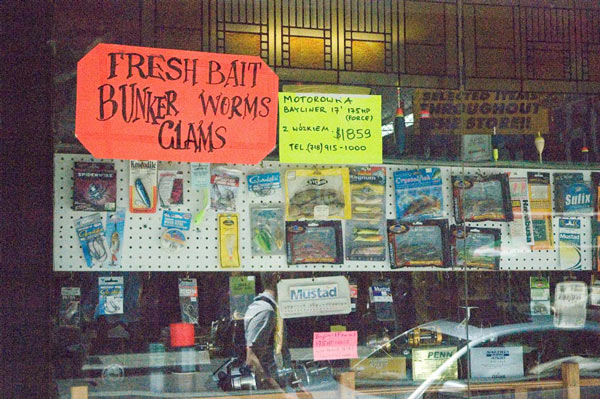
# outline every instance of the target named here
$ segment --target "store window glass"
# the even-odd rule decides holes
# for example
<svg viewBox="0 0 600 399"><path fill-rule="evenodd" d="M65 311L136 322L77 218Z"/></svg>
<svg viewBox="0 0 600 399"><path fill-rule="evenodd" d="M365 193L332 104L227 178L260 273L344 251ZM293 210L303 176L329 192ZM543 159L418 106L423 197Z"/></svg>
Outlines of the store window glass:
<svg viewBox="0 0 600 399"><path fill-rule="evenodd" d="M54 210L53 382L57 398L118 397L250 397L259 396L416 398L519 398L598 397L600 364L599 207L598 137L599 89L593 48L597 47L598 8L481 1L316 1L292 2L247 0L206 2L111 3L92 11L103 24L91 21L89 5L55 5L53 130L55 135ZM100 42L259 56L279 77L280 92L328 100L376 98L382 110L354 107L334 138L339 147L368 134L357 123L366 117L381 125L382 164L354 162L330 165L325 154L320 162L284 164L280 145L258 165L134 161L93 158L75 137L76 63ZM321 110L296 108L298 123L308 126ZM574 34L564 23L585 27Z"/></svg>

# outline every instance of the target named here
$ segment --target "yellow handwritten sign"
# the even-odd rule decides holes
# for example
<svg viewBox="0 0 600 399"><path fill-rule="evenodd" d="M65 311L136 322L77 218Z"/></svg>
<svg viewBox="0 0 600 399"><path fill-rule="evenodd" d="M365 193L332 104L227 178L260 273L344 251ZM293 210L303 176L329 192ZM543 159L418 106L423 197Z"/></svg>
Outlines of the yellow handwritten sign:
<svg viewBox="0 0 600 399"><path fill-rule="evenodd" d="M382 163L381 102L380 96L294 93L284 92L279 94L279 145L280 161L286 163L351 164Z"/></svg>
<svg viewBox="0 0 600 399"><path fill-rule="evenodd" d="M495 127L497 134L536 134L539 130L543 133L548 133L549 118L549 110L543 106L541 96L536 93L493 91L473 91L429 90L416 89L413 96L413 110L415 117L414 125L415 131L421 133L426 132L432 134L492 134Z"/></svg>

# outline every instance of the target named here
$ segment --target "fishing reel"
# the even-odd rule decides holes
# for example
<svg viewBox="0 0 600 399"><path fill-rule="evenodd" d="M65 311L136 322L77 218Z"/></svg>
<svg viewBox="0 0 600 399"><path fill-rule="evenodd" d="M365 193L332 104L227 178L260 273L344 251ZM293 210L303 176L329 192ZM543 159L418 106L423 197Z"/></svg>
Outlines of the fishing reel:
<svg viewBox="0 0 600 399"><path fill-rule="evenodd" d="M302 387L313 386L333 380L333 371L331 365L313 361L305 361L299 362L293 361L290 367L278 369L276 373L273 377L281 387L290 387L296 389ZM238 359L234 357L228 360L213 373L213 379L223 391L257 390L261 387L257 381L255 373Z"/></svg>
<svg viewBox="0 0 600 399"><path fill-rule="evenodd" d="M408 334L408 342L411 347L428 346L437 345L437 346L441 345L443 338L443 334L439 331L435 331L423 330L419 328L416 328Z"/></svg>

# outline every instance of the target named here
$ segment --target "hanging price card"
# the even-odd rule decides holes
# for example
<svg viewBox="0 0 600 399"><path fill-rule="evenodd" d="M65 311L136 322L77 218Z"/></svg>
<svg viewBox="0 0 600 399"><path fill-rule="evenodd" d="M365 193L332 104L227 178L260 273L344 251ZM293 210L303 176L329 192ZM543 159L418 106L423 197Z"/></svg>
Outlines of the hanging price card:
<svg viewBox="0 0 600 399"><path fill-rule="evenodd" d="M315 361L324 360L351 359L358 358L357 339L357 331L341 331L337 332L315 332L313 338L313 356Z"/></svg>
<svg viewBox="0 0 600 399"><path fill-rule="evenodd" d="M351 164L382 163L381 97L373 95L350 95L279 92L279 143L280 161L287 163Z"/></svg>

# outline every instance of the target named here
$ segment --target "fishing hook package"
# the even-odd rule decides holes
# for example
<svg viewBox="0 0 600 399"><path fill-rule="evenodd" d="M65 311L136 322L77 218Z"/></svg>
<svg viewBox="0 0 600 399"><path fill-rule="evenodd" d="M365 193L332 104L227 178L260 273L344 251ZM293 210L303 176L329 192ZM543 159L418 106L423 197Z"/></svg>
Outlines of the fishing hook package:
<svg viewBox="0 0 600 399"><path fill-rule="evenodd" d="M341 221L298 221L296 222L286 222L287 250L287 256L288 264L296 264L319 263L338 264L343 263L343 251Z"/></svg>
<svg viewBox="0 0 600 399"><path fill-rule="evenodd" d="M483 228L465 227L464 229L458 226L452 226L450 236L453 264L456 267L478 268L492 270L497 270L499 266L501 251L501 233L500 229L490 228Z"/></svg>
<svg viewBox="0 0 600 399"><path fill-rule="evenodd" d="M158 192L160 203L163 208L169 208L172 206L183 205L184 177L183 171L177 170L158 170Z"/></svg>
<svg viewBox="0 0 600 399"><path fill-rule="evenodd" d="M59 309L59 327L78 328L81 320L81 291L80 287L61 287L61 299Z"/></svg>
<svg viewBox="0 0 600 399"><path fill-rule="evenodd" d="M281 255L285 254L285 249L284 245L285 241L285 228L284 211L283 207L263 206L254 206L250 208L251 240L252 255Z"/></svg>
<svg viewBox="0 0 600 399"><path fill-rule="evenodd" d="M221 167L211 168L211 206L214 210L221 211L235 212L236 208L236 202L240 181L241 172L233 169L228 169Z"/></svg>
<svg viewBox="0 0 600 399"><path fill-rule="evenodd" d="M345 227L346 259L351 260L384 261L386 244L385 233L385 195L386 173L384 167L355 167L350 169L350 180L352 211L352 219L347 221Z"/></svg>
<svg viewBox="0 0 600 399"><path fill-rule="evenodd" d="M530 210L533 233L533 241L532 250L550 250L554 249L554 245L552 213L550 174L542 172L527 172L528 191L530 204Z"/></svg>
<svg viewBox="0 0 600 399"><path fill-rule="evenodd" d="M281 193L281 180L280 173L272 170L260 169L260 172L252 172L247 175L247 179L248 191L253 198L260 198L267 197Z"/></svg>
<svg viewBox="0 0 600 399"><path fill-rule="evenodd" d="M351 218L349 175L349 168L332 168L319 170L313 169L307 169L287 170L285 176L286 212L286 220L292 221L305 219L326 220L347 219Z"/></svg>
<svg viewBox="0 0 600 399"><path fill-rule="evenodd" d="M92 162L75 162L74 167L73 211L114 211L116 207L116 177L117 173L112 163Z"/></svg>
<svg viewBox="0 0 600 399"><path fill-rule="evenodd" d="M178 278L179 295L179 299L181 314L181 320L185 323L198 324L199 317L198 300L198 293L197 280L194 278Z"/></svg>
<svg viewBox="0 0 600 399"><path fill-rule="evenodd" d="M422 267L428 266L437 267L449 267L451 264L449 242L449 228L447 220L443 219L437 219L418 222L398 222L394 220L388 220L388 237L390 256L390 261L392 269L417 266Z"/></svg>
<svg viewBox="0 0 600 399"><path fill-rule="evenodd" d="M110 276L108 277L99 277L98 283L99 285L98 293L99 297L98 310L98 315L106 315L123 314L124 310L124 280L122 276Z"/></svg>
<svg viewBox="0 0 600 399"><path fill-rule="evenodd" d="M394 172L395 201L396 205L396 220L411 221L439 218L443 216L443 200L441 172L440 168L425 168L419 169Z"/></svg>
<svg viewBox="0 0 600 399"><path fill-rule="evenodd" d="M484 176L452 176L452 181L454 205L454 216L458 224L465 222L496 221L513 221L512 205L510 194L510 188L507 173Z"/></svg>
<svg viewBox="0 0 600 399"><path fill-rule="evenodd" d="M129 174L129 204L130 212L135 213L156 213L158 195L157 180L157 161L137 161L131 160Z"/></svg>
<svg viewBox="0 0 600 399"><path fill-rule="evenodd" d="M108 262L108 247L105 239L105 235L103 225L103 217L98 213L79 218L74 221L76 232L80 242L84 258L88 267L104 267Z"/></svg>

